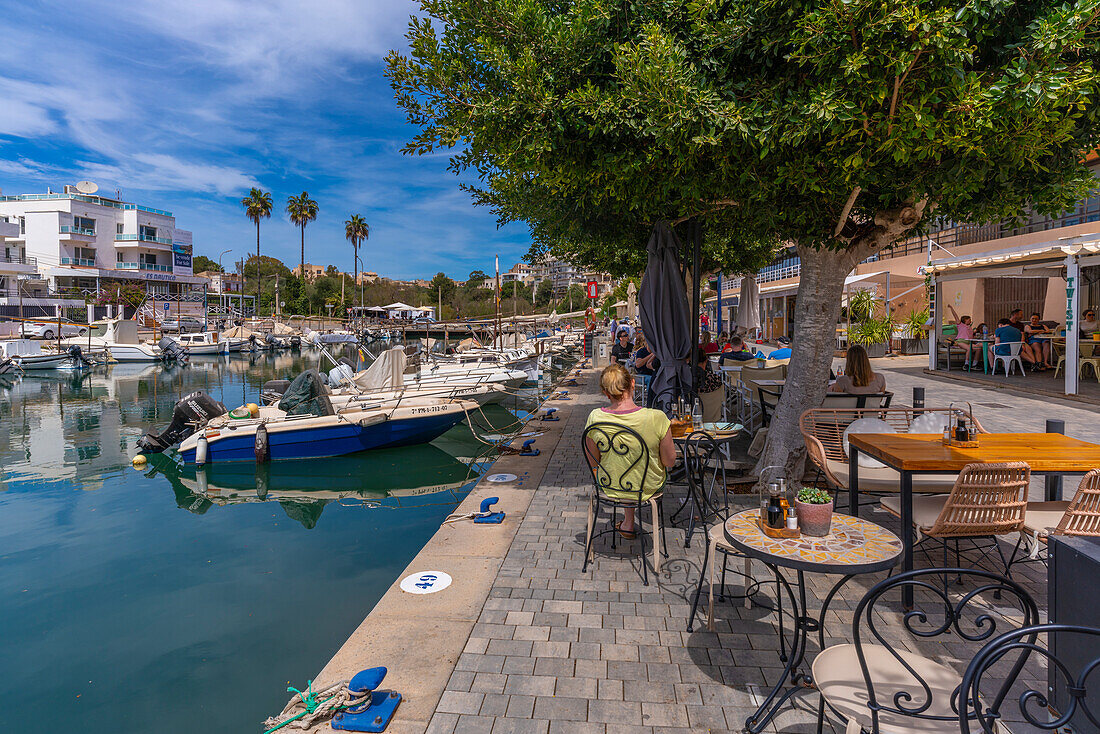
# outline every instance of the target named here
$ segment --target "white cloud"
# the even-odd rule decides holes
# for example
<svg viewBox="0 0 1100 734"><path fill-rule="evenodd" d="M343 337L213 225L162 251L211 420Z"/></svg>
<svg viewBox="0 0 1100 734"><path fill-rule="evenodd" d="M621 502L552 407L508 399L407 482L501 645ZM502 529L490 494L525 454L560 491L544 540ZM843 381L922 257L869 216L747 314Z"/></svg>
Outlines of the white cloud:
<svg viewBox="0 0 1100 734"><path fill-rule="evenodd" d="M230 196L254 186L260 186L259 182L251 176L231 167L185 161L163 154L136 153L127 157L124 163L116 165L85 162L78 162L78 169L82 175L105 183L110 187L127 187L153 191L160 190L202 192Z"/></svg>

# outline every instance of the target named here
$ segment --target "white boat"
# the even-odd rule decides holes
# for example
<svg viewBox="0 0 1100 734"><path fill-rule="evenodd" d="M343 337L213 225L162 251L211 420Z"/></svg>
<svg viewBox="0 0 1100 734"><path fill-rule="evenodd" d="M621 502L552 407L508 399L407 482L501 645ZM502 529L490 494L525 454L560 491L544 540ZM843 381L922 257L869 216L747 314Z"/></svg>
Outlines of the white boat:
<svg viewBox="0 0 1100 734"><path fill-rule="evenodd" d="M415 381L415 375L404 373L407 358L402 347L384 351L366 370L350 375L350 368L341 365L329 373L330 398L334 405L397 404L406 399L426 397L450 400L463 400L485 405L501 402L508 393L503 384L486 380L487 375L466 379Z"/></svg>
<svg viewBox="0 0 1100 734"><path fill-rule="evenodd" d="M71 348L67 351L57 352L42 352L41 342L28 339L16 339L0 342L0 359L10 360L10 367L14 367L24 372L31 371L40 371L82 369L92 364L79 348Z"/></svg>
<svg viewBox="0 0 1100 734"><path fill-rule="evenodd" d="M5 374L12 370L14 364L10 358L0 359L0 375Z"/></svg>
<svg viewBox="0 0 1100 734"><path fill-rule="evenodd" d="M138 338L138 324L134 321L118 318L95 321L91 325L91 332L88 336L71 338L61 341L64 346L78 346L95 350L106 349L114 360L121 362L153 362L162 360L161 350L156 346L141 342Z"/></svg>
<svg viewBox="0 0 1100 734"><path fill-rule="evenodd" d="M176 337L176 341L187 350L188 354L192 356L227 354L229 350L229 341L219 338L219 332L206 331L193 333L181 334Z"/></svg>

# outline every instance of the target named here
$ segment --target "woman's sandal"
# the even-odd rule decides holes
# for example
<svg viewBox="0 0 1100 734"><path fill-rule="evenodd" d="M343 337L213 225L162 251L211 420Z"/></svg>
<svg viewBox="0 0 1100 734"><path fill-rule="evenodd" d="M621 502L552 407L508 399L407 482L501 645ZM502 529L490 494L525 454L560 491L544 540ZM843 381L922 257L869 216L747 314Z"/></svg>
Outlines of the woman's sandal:
<svg viewBox="0 0 1100 734"><path fill-rule="evenodd" d="M622 519L616 523L615 528L618 533L625 539L631 540L637 538L637 533L634 531L625 531L620 528L623 522Z"/></svg>

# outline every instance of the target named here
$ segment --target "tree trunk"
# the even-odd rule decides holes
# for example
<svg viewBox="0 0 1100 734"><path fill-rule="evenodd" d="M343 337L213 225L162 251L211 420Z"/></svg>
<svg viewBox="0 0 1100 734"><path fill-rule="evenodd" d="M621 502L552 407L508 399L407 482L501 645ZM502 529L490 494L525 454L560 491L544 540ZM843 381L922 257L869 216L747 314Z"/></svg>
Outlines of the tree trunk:
<svg viewBox="0 0 1100 734"><path fill-rule="evenodd" d="M304 261L304 232L305 226L304 222L301 226L301 245L300 268L300 277L304 280L305 276Z"/></svg>
<svg viewBox="0 0 1100 734"><path fill-rule="evenodd" d="M256 301L254 309L254 318L258 318L260 314L260 300L262 280L260 269L260 229L259 222L257 219L256 228L256 251L257 261L256 276L257 282Z"/></svg>
<svg viewBox="0 0 1100 734"><path fill-rule="evenodd" d="M928 201L923 200L916 204L878 213L872 225L864 225L862 233L848 241L847 248L837 251L798 246L801 268L795 311L796 332L792 341L792 356L782 394L770 423L765 445L757 466L761 480L769 481L781 476L797 486L802 480L806 449L799 430L800 415L806 410L821 406L827 386L827 380L835 348L835 331L840 312L845 277L863 260L903 238L920 221Z"/></svg>
<svg viewBox="0 0 1100 734"><path fill-rule="evenodd" d="M783 476L790 482L801 482L805 453L804 443L799 430L799 417L807 409L819 406L823 400L835 348L835 328L840 311L844 280L853 267L851 259L846 253L799 247L801 274L795 309L795 324L797 328L792 344L792 355L781 397L770 424L765 446L757 467L762 480L770 480Z"/></svg>

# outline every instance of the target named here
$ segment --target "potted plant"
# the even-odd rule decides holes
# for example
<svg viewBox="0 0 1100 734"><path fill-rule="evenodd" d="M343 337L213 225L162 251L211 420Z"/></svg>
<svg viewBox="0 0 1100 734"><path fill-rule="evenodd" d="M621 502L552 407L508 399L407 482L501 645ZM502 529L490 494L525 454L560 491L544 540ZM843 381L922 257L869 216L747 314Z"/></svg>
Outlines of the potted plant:
<svg viewBox="0 0 1100 734"><path fill-rule="evenodd" d="M795 510L801 533L808 536L821 537L828 535L830 531L833 511L833 499L828 491L815 487L802 487L796 496Z"/></svg>
<svg viewBox="0 0 1100 734"><path fill-rule="evenodd" d="M850 343L862 345L866 349L869 357L878 357L885 356L888 344L893 334L895 325L891 315L885 305L880 303L874 293L868 290L860 290L850 295L848 307L851 323L848 336Z"/></svg>

